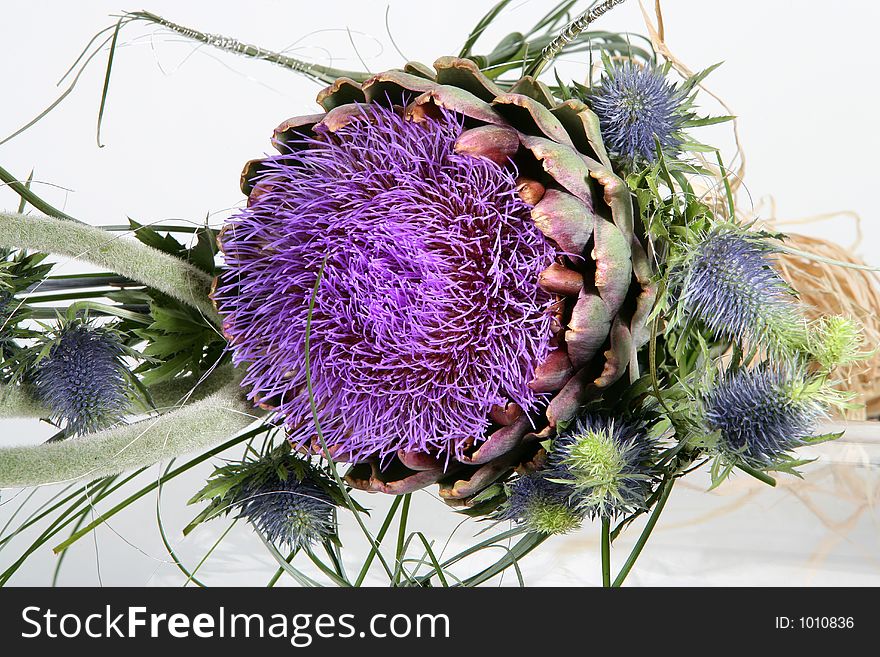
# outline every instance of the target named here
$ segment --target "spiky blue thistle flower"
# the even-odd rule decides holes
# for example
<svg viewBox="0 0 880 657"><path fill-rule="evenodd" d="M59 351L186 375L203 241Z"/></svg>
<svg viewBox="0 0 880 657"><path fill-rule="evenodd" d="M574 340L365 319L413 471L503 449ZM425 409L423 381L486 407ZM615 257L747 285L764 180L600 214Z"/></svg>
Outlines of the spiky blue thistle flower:
<svg viewBox="0 0 880 657"><path fill-rule="evenodd" d="M557 481L572 488L572 498L581 509L592 516L615 517L643 507L650 492L655 476L653 464L657 446L656 441L648 432L644 423L637 421L623 421L599 415L588 414L580 417L554 440L550 452L549 464L551 469L559 475Z"/></svg>
<svg viewBox="0 0 880 657"><path fill-rule="evenodd" d="M803 317L791 289L773 267L773 249L762 235L732 225L715 227L685 248L684 256L673 267L670 274L670 286L678 298L684 317L701 320L714 336L765 348L772 354L788 353L803 346L806 338Z"/></svg>
<svg viewBox="0 0 880 657"><path fill-rule="evenodd" d="M613 65L607 69L599 84L591 90L587 99L592 109L599 118L601 132L606 145L613 154L630 164L641 161L653 163L657 158L656 146L658 142L665 153L675 154L682 142L681 131L688 116L682 108L687 96L676 85L668 80L662 68L650 65L641 66L629 61L624 61Z"/></svg>
<svg viewBox="0 0 880 657"><path fill-rule="evenodd" d="M287 546L291 549L301 549L324 540L334 533L336 526L334 510L336 506L324 488L307 478L299 479L293 476L282 479L276 477L242 486L234 504L238 505L237 517L246 519L272 543Z"/></svg>
<svg viewBox="0 0 880 657"><path fill-rule="evenodd" d="M714 450L728 462L741 462L756 468L768 468L786 460L790 451L805 444L815 431L818 419L825 413L830 391L822 379L809 379L797 366L766 364L725 374L706 394L703 401L705 421L709 430L715 432L718 440Z"/></svg>
<svg viewBox="0 0 880 657"><path fill-rule="evenodd" d="M506 485L507 498L497 517L501 520L511 520L526 527L529 531L549 535L566 533L579 527L585 515L575 501L571 487L552 480L558 474L548 470L544 470L517 477Z"/></svg>
<svg viewBox="0 0 880 657"><path fill-rule="evenodd" d="M208 501L209 505L190 526L222 514L234 513L237 518L245 519L268 540L277 545L285 545L292 549L302 549L328 538L336 532L336 509L344 498L338 486L308 461L290 452L290 446L286 444L268 451L256 458L249 458L217 468L204 487L189 503Z"/></svg>
<svg viewBox="0 0 880 657"><path fill-rule="evenodd" d="M77 319L62 326L46 356L37 362L34 380L38 397L52 410L52 420L66 423L66 435L84 435L109 426L119 421L129 406L129 384L125 374L127 368L122 360L124 351L120 341L114 332Z"/></svg>

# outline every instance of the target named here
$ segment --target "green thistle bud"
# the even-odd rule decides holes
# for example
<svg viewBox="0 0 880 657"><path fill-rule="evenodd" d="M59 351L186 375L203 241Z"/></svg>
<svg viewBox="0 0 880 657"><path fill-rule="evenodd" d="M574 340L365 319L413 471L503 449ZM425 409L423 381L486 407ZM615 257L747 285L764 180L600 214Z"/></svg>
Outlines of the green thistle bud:
<svg viewBox="0 0 880 657"><path fill-rule="evenodd" d="M591 495L603 499L617 497L618 484L625 464L620 448L610 436L606 428L595 430L589 430L577 436L571 445L568 454L563 461L574 478L574 484L579 488L592 488Z"/></svg>
<svg viewBox="0 0 880 657"><path fill-rule="evenodd" d="M809 350L813 358L823 370L829 371L856 363L870 356L871 352L863 350L864 342L864 337L860 327L851 319L840 315L824 317L818 320L810 334Z"/></svg>
<svg viewBox="0 0 880 657"><path fill-rule="evenodd" d="M553 481L553 471L541 471L516 478L504 486L508 497L497 517L503 520L512 520L526 527L529 531L546 535L563 534L577 529L581 524L584 514L572 501L571 488Z"/></svg>
<svg viewBox="0 0 880 657"><path fill-rule="evenodd" d="M560 478L554 480L572 487L572 496L579 508L593 515L614 516L642 506L650 490L653 476L651 463L655 454L656 444L647 434L640 423L630 424L599 416L588 416L581 417L568 431L561 434L553 443L550 454L550 465Z"/></svg>

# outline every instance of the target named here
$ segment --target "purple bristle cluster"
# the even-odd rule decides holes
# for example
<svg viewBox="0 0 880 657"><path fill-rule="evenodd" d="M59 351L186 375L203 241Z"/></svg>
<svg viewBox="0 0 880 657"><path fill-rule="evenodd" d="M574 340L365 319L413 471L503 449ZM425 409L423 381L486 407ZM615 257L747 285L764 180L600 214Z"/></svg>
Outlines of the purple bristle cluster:
<svg viewBox="0 0 880 657"><path fill-rule="evenodd" d="M307 443L315 433L304 368L306 327L316 279L321 274L311 319L309 351L313 389L324 438L340 457L352 460L389 455L399 450L455 455L485 436L492 407L513 402L530 412L542 402L527 385L550 348L549 296L537 286L538 274L554 260L555 252L530 220L529 207L516 194L515 171L488 160L454 153L454 142L463 129L461 120L450 112L423 123L408 122L393 110L369 104L350 124L332 133L318 125L316 136L293 145L292 152L267 159L249 207L231 218L222 238L227 267L215 294L237 363L248 365L243 383L254 401L276 405L295 443Z"/></svg>

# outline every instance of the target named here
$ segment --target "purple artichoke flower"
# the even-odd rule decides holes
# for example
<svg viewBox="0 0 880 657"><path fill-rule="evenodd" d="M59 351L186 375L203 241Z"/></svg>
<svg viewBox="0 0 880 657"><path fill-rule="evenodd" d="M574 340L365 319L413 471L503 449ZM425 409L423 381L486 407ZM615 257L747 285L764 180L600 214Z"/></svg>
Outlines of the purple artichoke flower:
<svg viewBox="0 0 880 657"><path fill-rule="evenodd" d="M305 387L305 339L308 309L319 270L323 269L311 318L310 357L314 395L319 401L318 415L328 443L353 460L403 451L460 455L464 446L480 440L488 427L491 408L513 402L527 412L536 410L540 397L527 385L550 350L550 296L533 283L556 254L529 217L529 207L518 197L514 173L489 160L455 153L454 145L464 126L449 112L426 124L407 121L392 109L364 105L361 118L338 131L307 139L308 148L295 159L283 154L266 160L260 182L266 190L228 225L223 240L228 270L215 296L230 322L235 363L250 363L244 382L258 401L279 397L278 407L296 444L310 440L313 434L309 396L289 393Z"/></svg>
<svg viewBox="0 0 880 657"><path fill-rule="evenodd" d="M446 57L434 63L435 72L419 64L375 75L361 84L342 77L317 96L326 113L292 118L276 128L274 146L282 154L248 163L241 178L249 206L231 218L218 238L228 264L213 293L235 361L248 369L243 383L255 403L275 411L297 448L321 453L314 414L333 458L355 462L345 477L354 488L400 494L437 482L446 501L466 504L481 490L531 460L556 427L625 374L633 352L647 340L646 320L655 296L650 264L635 232L632 203L625 183L612 172L593 113L574 98L558 105L544 85L526 77L507 92L483 75L472 61ZM305 369L307 333L314 408L309 397Z"/></svg>

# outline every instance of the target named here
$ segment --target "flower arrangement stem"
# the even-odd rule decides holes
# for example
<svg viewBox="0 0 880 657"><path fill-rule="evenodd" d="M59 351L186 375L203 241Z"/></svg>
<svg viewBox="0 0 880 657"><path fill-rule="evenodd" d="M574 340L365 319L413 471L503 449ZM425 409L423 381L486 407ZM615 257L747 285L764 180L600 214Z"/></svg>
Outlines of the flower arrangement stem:
<svg viewBox="0 0 880 657"><path fill-rule="evenodd" d="M603 516L601 522L601 557L602 579L602 585L607 588L611 586L610 565L610 518Z"/></svg>
<svg viewBox="0 0 880 657"><path fill-rule="evenodd" d="M0 211L0 247L20 248L66 256L87 262L161 291L197 309L212 322L219 325L220 320L208 296L213 278L185 261L133 240L128 240L94 227L52 217Z"/></svg>
<svg viewBox="0 0 880 657"><path fill-rule="evenodd" d="M195 457L186 463L162 475L96 518L88 525L76 532L72 533L70 537L55 547L53 551L58 554L127 507L134 502L155 490L168 481L230 448L252 438L266 430L261 426L241 434ZM126 482L135 476L130 475L126 478ZM94 502L100 501L96 497Z"/></svg>
<svg viewBox="0 0 880 657"><path fill-rule="evenodd" d="M545 66L556 58L563 49L589 26L593 22L613 7L625 1L623 0L606 0L598 5L587 10L567 25L565 29L544 48L540 56L526 74L536 77L541 73Z"/></svg>
<svg viewBox="0 0 880 657"><path fill-rule="evenodd" d="M336 574L347 582L348 582L348 586L352 586L346 573L342 559L340 547L328 538L321 543L330 560Z"/></svg>
<svg viewBox="0 0 880 657"><path fill-rule="evenodd" d="M213 446L243 430L255 420L251 404L242 399L238 384L234 382L202 400L156 417L94 433L81 438L40 445L0 447L0 488L36 486L88 478L94 479L154 464L159 461Z"/></svg>
<svg viewBox="0 0 880 657"><path fill-rule="evenodd" d="M273 588L285 571L283 567L279 567L273 576L267 584L267 588ZM286 563L290 563L298 552L298 550L294 549L288 555L285 559Z"/></svg>
<svg viewBox="0 0 880 657"><path fill-rule="evenodd" d="M201 588L205 587L194 578L200 569L217 548L236 525L239 519L234 519L227 527L203 556L189 575L183 586L187 586L192 581L198 584Z"/></svg>
<svg viewBox="0 0 880 657"><path fill-rule="evenodd" d="M496 563L477 574L465 580L461 585L465 587L474 587L488 580L502 572L507 568L511 566L518 570L518 560L524 557L548 539L550 535L533 532L529 532L522 538L500 559Z"/></svg>
<svg viewBox="0 0 880 657"><path fill-rule="evenodd" d="M398 496L394 498L390 508L377 535L375 544L372 544L368 555L354 584L355 587L360 587L362 584L376 555L378 548L388 531L398 508L402 502L402 498Z"/></svg>
<svg viewBox="0 0 880 657"><path fill-rule="evenodd" d="M405 550L406 531L408 518L412 495L408 493L403 496L403 509L402 507L399 523L397 545L395 556L395 571L392 586L399 586L400 582L400 578L403 571L403 561Z"/></svg>
<svg viewBox="0 0 880 657"><path fill-rule="evenodd" d="M629 556L611 585L613 587L620 587L631 570L642 551L655 526L672 490L676 478L669 478L662 485L662 492L653 511L639 537Z"/></svg>
<svg viewBox="0 0 880 657"><path fill-rule="evenodd" d="M318 569L339 587L347 588L353 585L345 579L339 576L339 574L329 567L309 549L306 549L307 556Z"/></svg>
<svg viewBox="0 0 880 657"><path fill-rule="evenodd" d="M772 487L776 487L776 481L772 476L745 464L741 463L736 465L737 468L764 483Z"/></svg>
<svg viewBox="0 0 880 657"><path fill-rule="evenodd" d="M204 33L194 29L174 23L162 17L146 11L139 11L126 14L131 20L141 20L159 25L183 36L217 48L224 51L270 62L295 72L300 73L319 81L329 83L340 77L348 77L362 82L369 75L358 72L342 70L300 60L250 44L240 42L236 39L218 34Z"/></svg>
<svg viewBox="0 0 880 657"><path fill-rule="evenodd" d="M29 185L21 182L12 174L2 167L0 167L0 180L13 191L20 196L23 204L28 203L41 212L60 219L78 223L81 223L76 219L59 210L42 199L36 194L32 192Z"/></svg>

